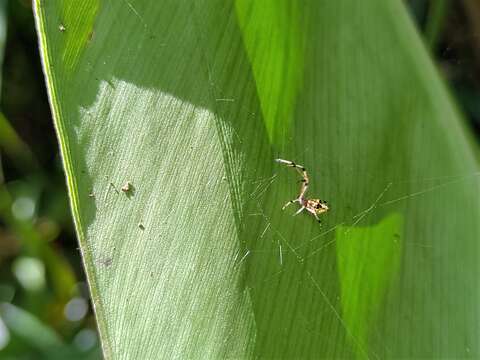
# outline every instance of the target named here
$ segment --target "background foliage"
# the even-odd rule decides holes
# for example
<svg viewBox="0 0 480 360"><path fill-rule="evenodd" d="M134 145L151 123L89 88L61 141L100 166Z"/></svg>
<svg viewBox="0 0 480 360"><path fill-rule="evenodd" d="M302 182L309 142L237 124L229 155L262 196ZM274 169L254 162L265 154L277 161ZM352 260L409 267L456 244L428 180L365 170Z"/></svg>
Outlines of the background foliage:
<svg viewBox="0 0 480 360"><path fill-rule="evenodd" d="M58 146L55 138L38 56L30 3L16 0L11 0L4 8L4 21L8 21L8 27L3 75L0 127L1 157L4 181L0 194L0 275L0 300L4 303L1 308L0 345L3 356L35 358L40 354L48 358L55 356L99 356L95 332L95 323L88 304L88 297L67 202L64 177L58 155ZM450 1L431 2L417 0L411 2L412 12L444 75L451 85L455 97L467 114L473 129L480 129L480 47L477 42L480 19L480 11L473 1L454 2ZM273 113L291 111L286 103L282 109L265 109L266 117L274 119ZM289 79L293 90L297 81L294 72ZM354 313L345 317L355 327ZM363 330L359 327L356 332L360 338ZM373 231L383 232L381 224ZM343 260L350 258L346 248ZM346 269L345 279L352 276ZM297 41L299 48L303 46L302 41ZM270 133L271 138L281 135Z"/></svg>

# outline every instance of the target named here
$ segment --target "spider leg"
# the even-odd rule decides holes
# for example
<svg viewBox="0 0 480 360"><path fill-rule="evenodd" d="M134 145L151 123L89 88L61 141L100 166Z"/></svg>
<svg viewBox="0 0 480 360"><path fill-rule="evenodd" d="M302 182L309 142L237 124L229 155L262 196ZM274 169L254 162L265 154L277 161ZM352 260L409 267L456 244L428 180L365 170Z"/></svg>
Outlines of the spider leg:
<svg viewBox="0 0 480 360"><path fill-rule="evenodd" d="M305 208L305 206L303 206L292 216L295 216L302 212Z"/></svg>
<svg viewBox="0 0 480 360"><path fill-rule="evenodd" d="M297 199L292 200L286 203L282 208L282 210L283 210L290 205L296 202L300 202L299 201L298 197Z"/></svg>
<svg viewBox="0 0 480 360"><path fill-rule="evenodd" d="M301 180L302 184L301 186L299 198L304 198L304 196L308 188L309 182L309 178L306 169L301 165L295 163L295 162L287 160L281 159L276 159L277 162L282 163L290 167L293 167L299 174L302 178Z"/></svg>
<svg viewBox="0 0 480 360"><path fill-rule="evenodd" d="M322 224L321 223L321 221L316 213L312 213L316 219L318 223Z"/></svg>
<svg viewBox="0 0 480 360"><path fill-rule="evenodd" d="M307 174L306 171L303 171L303 175L302 181L301 179L302 184L299 197L303 198L308 188L309 184L309 179Z"/></svg>
<svg viewBox="0 0 480 360"><path fill-rule="evenodd" d="M299 198L304 198L304 197L309 185L309 178L306 170L302 165L298 165L294 163L293 162L291 166L296 168L297 172L302 176L301 183L302 181Z"/></svg>
<svg viewBox="0 0 480 360"><path fill-rule="evenodd" d="M293 162L288 163L290 164L286 164L291 167L294 167L302 178L300 181L302 182L299 198L303 198L308 188L309 184L309 178L306 169L301 165L295 163Z"/></svg>

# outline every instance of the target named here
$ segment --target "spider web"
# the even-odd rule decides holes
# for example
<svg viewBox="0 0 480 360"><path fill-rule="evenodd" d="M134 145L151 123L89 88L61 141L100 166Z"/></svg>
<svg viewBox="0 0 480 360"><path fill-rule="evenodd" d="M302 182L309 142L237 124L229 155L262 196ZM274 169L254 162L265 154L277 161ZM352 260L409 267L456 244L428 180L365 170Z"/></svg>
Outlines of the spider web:
<svg viewBox="0 0 480 360"><path fill-rule="evenodd" d="M256 180L250 183L255 184L254 190L250 195L250 199L257 202L257 212L246 214L249 216L259 216L263 218L265 222L265 227L256 241L263 239L268 231L272 232L278 235L284 244L285 247L279 253L279 257L282 252L291 252L296 255L299 260L304 261L305 259L314 255L330 246L334 245L335 239L327 242L312 250L310 254L305 258L300 256L297 251L309 243L318 242L329 234L333 232L340 227L346 225L351 229L357 226L362 225L362 221L377 210L385 207L433 192L439 191L449 186L456 185L469 181L476 180L480 175L480 171L467 174L451 175L423 178L425 179L391 181L386 183L385 187L380 191L374 200L361 211L352 216L347 220L339 222L333 226L324 229L323 226L319 226L319 233L313 237L304 241L301 245L294 246L276 229L272 226L272 222L270 218L261 208L260 203L274 182L278 180L279 172L275 172L271 177ZM408 183L434 182L433 181L443 180L440 184L426 187L420 190L411 192L404 195L387 200L385 198L388 192L394 185ZM312 216L307 211L297 216ZM249 253L254 253L254 250L248 250ZM293 215L291 221L296 221ZM328 212L322 216L329 216ZM279 204L279 212L281 208L281 204ZM349 229L344 233L349 233Z"/></svg>
<svg viewBox="0 0 480 360"><path fill-rule="evenodd" d="M254 212L250 212L246 216L258 217L262 220L263 226L252 247L245 252L238 262L240 264L252 256L271 257L276 257L279 269L265 278L262 282L270 282L277 278L287 270L284 264L286 255L291 255L298 266L304 266L306 261L334 246L337 241L335 237L326 239L339 229L343 229L345 236L354 228L364 226L367 218L374 215L381 210L391 208L395 205L404 203L431 193L439 193L448 188L461 185L463 186L470 182L478 180L480 172L475 172L463 174L428 177L413 180L405 179L387 181L382 188L371 201L366 203L362 210L330 226L319 226L316 230L316 234L304 240L295 239L289 241L289 236L283 233L281 228L275 225L275 219L263 209L262 204L268 197L268 193L281 177L287 177L291 182L298 177L297 173L282 165L275 167L275 171L272 176L251 181L253 190L250 194L250 200L256 203ZM342 317L341 312L323 288L321 282L316 279L308 267L304 274L334 317L364 357L368 359L373 358L378 359L382 357L375 353L373 349L367 350L362 342L349 327ZM404 193L399 196L387 197L393 192L394 188L406 184L420 184L417 189ZM270 234L270 241L276 246L276 250L256 250L255 245L263 241L268 241L268 234ZM403 244L415 246L426 249L432 248L434 245L403 240ZM304 212L285 221L301 221L300 216L310 218L313 223L315 219L309 214ZM307 198L314 196L312 186L307 193ZM296 194L285 194L285 201L296 196ZM309 173L311 185L317 180ZM384 352L393 355L384 343ZM278 206L278 212L282 213L281 207L283 202L279 201ZM329 212L321 215L322 220L329 216ZM301 161L294 159L289 159L304 165ZM334 207L342 206L342 204L330 204ZM375 178L370 174L361 174L365 176ZM306 249L305 255L301 252Z"/></svg>

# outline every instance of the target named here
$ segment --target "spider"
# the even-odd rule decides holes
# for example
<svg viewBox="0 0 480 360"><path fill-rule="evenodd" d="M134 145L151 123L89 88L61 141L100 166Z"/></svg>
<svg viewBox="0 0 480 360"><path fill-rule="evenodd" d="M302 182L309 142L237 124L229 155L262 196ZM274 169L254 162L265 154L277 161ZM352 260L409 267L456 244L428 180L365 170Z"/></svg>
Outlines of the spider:
<svg viewBox="0 0 480 360"><path fill-rule="evenodd" d="M320 223L321 222L318 216L323 213L328 211L329 209L327 202L319 199L307 199L305 196L309 183L309 178L305 168L302 166L297 164L292 161L280 159L276 159L275 161L280 163L285 164L290 167L296 168L296 169L302 177L302 183L299 196L295 199L290 201L283 206L282 209L283 210L287 207L293 203L298 202L301 206L299 210L294 214L294 216L300 213L305 209L314 216L316 220Z"/></svg>

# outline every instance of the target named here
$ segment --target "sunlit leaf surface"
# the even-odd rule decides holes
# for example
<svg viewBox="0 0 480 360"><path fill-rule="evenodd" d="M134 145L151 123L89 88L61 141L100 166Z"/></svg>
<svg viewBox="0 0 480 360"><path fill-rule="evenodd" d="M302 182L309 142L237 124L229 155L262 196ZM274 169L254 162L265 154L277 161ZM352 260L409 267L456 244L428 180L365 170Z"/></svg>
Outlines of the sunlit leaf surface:
<svg viewBox="0 0 480 360"><path fill-rule="evenodd" d="M288 1L218 0L145 2L138 0L98 1L36 0L35 5L40 44L55 123L63 157L76 225L106 358L294 358L474 358L480 355L478 344L478 253L479 221L478 172L472 146L451 101L400 1ZM272 161L277 157L294 160L305 166L310 176L308 195L329 201L330 211L322 215L322 226L306 212L292 217L296 209L281 210L282 204L298 196L300 177L295 171Z"/></svg>

